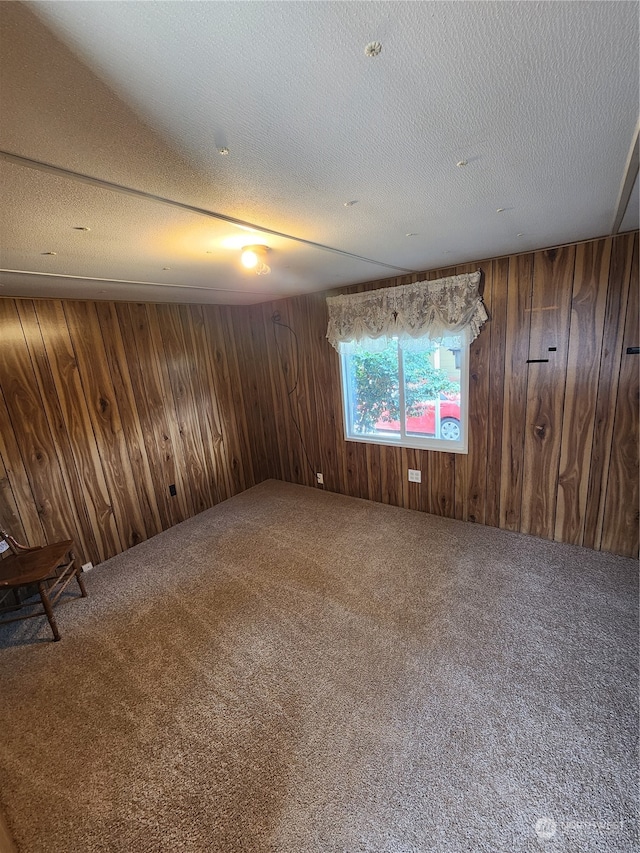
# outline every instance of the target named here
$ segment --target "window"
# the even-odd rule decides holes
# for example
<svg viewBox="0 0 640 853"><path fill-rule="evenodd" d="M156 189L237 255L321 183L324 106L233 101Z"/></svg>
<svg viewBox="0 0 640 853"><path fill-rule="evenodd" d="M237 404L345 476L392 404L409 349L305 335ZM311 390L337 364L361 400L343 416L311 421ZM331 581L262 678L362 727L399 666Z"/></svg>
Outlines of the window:
<svg viewBox="0 0 640 853"><path fill-rule="evenodd" d="M465 334L460 334L433 344L427 337L412 342L410 348L403 347L397 338L374 341L366 338L343 349L341 356L342 383L346 439L389 445L467 453L468 346Z"/></svg>
<svg viewBox="0 0 640 853"><path fill-rule="evenodd" d="M488 318L480 293L481 270L435 280L415 281L405 285L326 297L328 316L327 339L340 355L346 439L388 445L467 453L468 361L469 347Z"/></svg>

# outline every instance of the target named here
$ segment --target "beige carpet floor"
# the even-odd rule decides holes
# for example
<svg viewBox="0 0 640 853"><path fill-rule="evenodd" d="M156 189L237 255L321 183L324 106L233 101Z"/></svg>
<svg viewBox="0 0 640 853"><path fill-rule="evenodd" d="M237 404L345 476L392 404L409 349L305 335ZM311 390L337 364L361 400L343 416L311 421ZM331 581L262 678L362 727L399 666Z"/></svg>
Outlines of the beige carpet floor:
<svg viewBox="0 0 640 853"><path fill-rule="evenodd" d="M637 850L638 606L637 565L634 561L269 480L95 568L86 578L90 598L66 603L57 610L63 641L51 644L46 623L35 620L0 629L0 801L21 853L161 853L212 851L223 853L403 853L481 851L604 851L614 853Z"/></svg>

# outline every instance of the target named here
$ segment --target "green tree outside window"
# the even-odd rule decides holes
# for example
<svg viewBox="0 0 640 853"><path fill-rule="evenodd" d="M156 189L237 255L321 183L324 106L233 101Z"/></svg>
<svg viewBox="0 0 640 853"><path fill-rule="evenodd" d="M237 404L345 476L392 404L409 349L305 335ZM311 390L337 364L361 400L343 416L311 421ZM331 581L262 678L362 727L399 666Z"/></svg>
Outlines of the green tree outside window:
<svg viewBox="0 0 640 853"><path fill-rule="evenodd" d="M398 359L403 355L397 344L393 343L381 352L362 351L349 356L354 383L355 403L353 415L355 432L365 433L374 431L376 423L382 418L391 421L400 420L399 370ZM436 398L440 393L455 393L459 391L459 384L451 381L443 369L434 367L431 358L432 348L421 351L408 351L404 353L405 405L407 417L420 414L419 404Z"/></svg>

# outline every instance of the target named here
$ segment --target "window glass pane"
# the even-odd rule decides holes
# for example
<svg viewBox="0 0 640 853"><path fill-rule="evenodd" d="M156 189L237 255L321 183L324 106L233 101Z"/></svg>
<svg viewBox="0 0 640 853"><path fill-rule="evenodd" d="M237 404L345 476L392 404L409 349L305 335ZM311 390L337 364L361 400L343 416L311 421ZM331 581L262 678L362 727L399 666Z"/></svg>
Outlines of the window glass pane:
<svg viewBox="0 0 640 853"><path fill-rule="evenodd" d="M457 441L462 439L461 396L460 346L438 346L426 341L422 350L401 351L403 362L406 429L407 435Z"/></svg>
<svg viewBox="0 0 640 853"><path fill-rule="evenodd" d="M468 346L464 335L443 338L438 345L426 339L392 340L388 343L381 339L349 345L341 354L341 363L345 424L345 436L348 440L461 453L467 453Z"/></svg>
<svg viewBox="0 0 640 853"><path fill-rule="evenodd" d="M397 437L399 433L400 400L399 389L398 347L396 342L391 342L385 349L378 352L369 350L364 347L357 347L355 351L343 357L344 384L347 419L347 433L354 436L364 436Z"/></svg>

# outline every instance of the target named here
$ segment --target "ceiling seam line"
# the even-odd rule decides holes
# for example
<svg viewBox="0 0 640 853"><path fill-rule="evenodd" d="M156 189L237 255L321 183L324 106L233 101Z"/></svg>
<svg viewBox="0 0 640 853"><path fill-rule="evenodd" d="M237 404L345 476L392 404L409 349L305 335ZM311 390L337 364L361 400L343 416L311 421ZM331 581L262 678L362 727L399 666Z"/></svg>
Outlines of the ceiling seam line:
<svg viewBox="0 0 640 853"><path fill-rule="evenodd" d="M111 279L93 276L87 276L48 272L20 270L0 268L0 273L9 273L33 276L39 276L72 280L101 282L107 284L118 284L137 285L158 287L202 290L208 292L213 291L217 292L262 295L261 291L244 290L240 291L232 289L210 287L206 286L198 285L177 284L161 282L148 282L137 280L129 280ZM287 297L278 296L274 298L285 298Z"/></svg>
<svg viewBox="0 0 640 853"><path fill-rule="evenodd" d="M30 168L51 172L96 186L147 200L161 203L197 214L293 241L315 248L369 263L389 269L407 273L419 273L420 271L390 264L289 234L265 227L224 214L129 187L44 162L14 154L0 149L0 158Z"/></svg>

